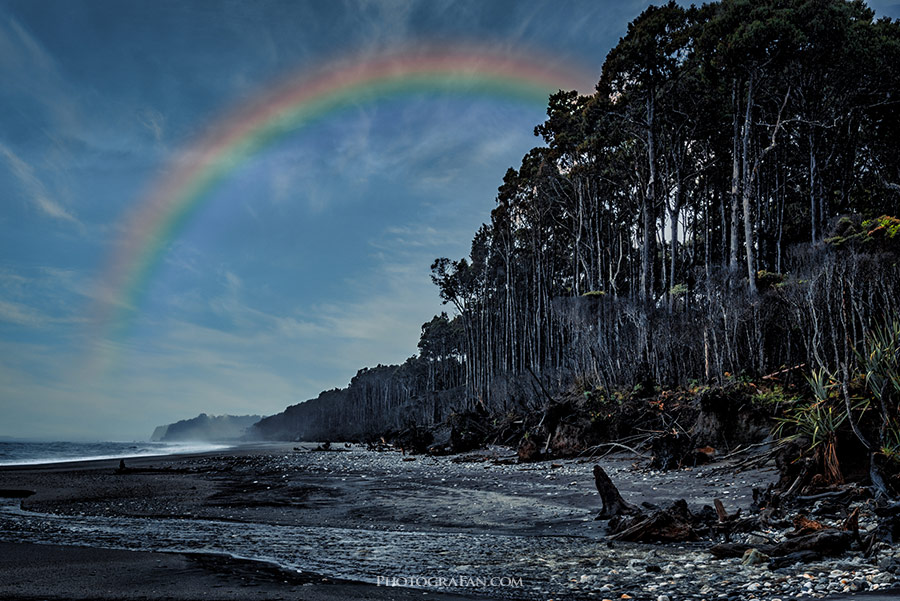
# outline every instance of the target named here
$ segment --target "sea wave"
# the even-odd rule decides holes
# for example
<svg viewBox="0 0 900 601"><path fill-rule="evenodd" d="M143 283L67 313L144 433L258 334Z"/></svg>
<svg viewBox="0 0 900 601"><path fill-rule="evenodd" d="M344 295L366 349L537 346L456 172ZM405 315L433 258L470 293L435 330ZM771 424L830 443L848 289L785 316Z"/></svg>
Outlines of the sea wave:
<svg viewBox="0 0 900 601"><path fill-rule="evenodd" d="M34 465L52 463L62 463L93 460L116 459L207 452L227 449L234 445L222 443L192 442L180 443L138 442L69 442L65 441L37 442L0 441L0 466L25 465Z"/></svg>

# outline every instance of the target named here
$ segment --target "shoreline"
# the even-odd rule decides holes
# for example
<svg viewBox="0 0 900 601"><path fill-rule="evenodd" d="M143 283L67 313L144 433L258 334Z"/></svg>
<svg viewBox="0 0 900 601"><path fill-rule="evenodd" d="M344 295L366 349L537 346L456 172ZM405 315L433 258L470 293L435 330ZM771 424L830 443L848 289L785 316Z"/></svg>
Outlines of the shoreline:
<svg viewBox="0 0 900 601"><path fill-rule="evenodd" d="M373 584L338 580L316 575L292 573L258 560L247 560L224 555L113 550L101 548L0 542L0 595L10 601L34 601L46 599L116 601L177 599L183 601L214 599L224 601L247 601L302 598L306 601L379 600L409 601L424 598L421 590L379 587ZM426 598L441 601L478 601L479 597L428 592Z"/></svg>
<svg viewBox="0 0 900 601"><path fill-rule="evenodd" d="M135 458L119 473L117 460L0 467L0 490L35 490L35 495L7 501L25 510L0 512L3 544L37 543L94 544L53 552L71 576L67 583L74 589L88 576L75 568L101 544L120 547L92 563L101 571L129 558L180 562L174 587L166 594L152 587L154 571L141 572L139 590L112 589L106 599L155 598L193 599L190 587L199 582L215 582L215 592L241 583L235 597L215 596L210 598L263 598L243 593L251 589L296 599L299 585L305 599L355 598L319 581L294 584L256 573L271 561L281 566L278 572L339 581L365 598L502 599L544 599L619 598L623 593L639 600L702 598L749 599L746 588L776 578L800 586L803 573L827 570L809 565L786 571L741 568L738 561L712 559L702 546L608 543L603 523L593 521L601 506L591 476L591 465L601 463L629 502L663 505L683 497L695 508L721 498L730 511L750 506L752 488L766 485L776 475L771 467L737 472L727 462L672 472L655 472L636 465L633 458L620 455L599 460L574 458L551 463L509 464L507 449L493 449L458 457L402 456L397 452L369 452L358 446L316 453L308 443L266 443L216 452ZM375 586L377 576L441 575L452 573L525 578L524 589L401 589ZM40 578L16 578L17 588L0 584L0 598L65 598L66 580L57 578L57 589L49 590ZM871 568L860 557L825 562L862 575ZM7 583L29 566L22 563L0 567L0 583ZM254 566L234 582L234 560ZM233 556L198 568L197 558ZM34 570L53 568L38 558ZM723 589L715 584L722 579L731 582ZM23 555L16 549L2 555ZM24 555L39 556L25 547Z"/></svg>
<svg viewBox="0 0 900 601"><path fill-rule="evenodd" d="M256 450L267 452L273 452L285 449L290 446L295 446L299 443L279 442L249 442L227 443L222 442L218 448L183 450L167 453L154 453L131 455L126 454L92 457L79 457L68 459L37 460L19 463L0 463L0 473L7 471L38 469L65 469L70 467L74 469L85 469L93 466L104 467L108 464L114 468L118 466L120 460L125 460L129 464L142 464L148 461L155 462L169 458L192 458L225 454L234 452L242 454ZM219 443L210 443L210 445L219 445Z"/></svg>

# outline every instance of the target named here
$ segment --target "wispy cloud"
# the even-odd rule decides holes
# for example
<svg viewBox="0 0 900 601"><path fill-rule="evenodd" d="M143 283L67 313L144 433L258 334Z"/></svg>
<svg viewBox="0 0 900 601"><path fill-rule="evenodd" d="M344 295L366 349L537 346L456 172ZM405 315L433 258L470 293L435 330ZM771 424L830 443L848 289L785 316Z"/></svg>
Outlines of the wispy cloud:
<svg viewBox="0 0 900 601"><path fill-rule="evenodd" d="M37 311L27 306L17 303L0 300L0 320L18 325L31 326L46 325L47 319Z"/></svg>
<svg viewBox="0 0 900 601"><path fill-rule="evenodd" d="M166 118L158 111L147 108L136 110L137 118L141 125L150 132L157 143L161 143L163 139L166 122Z"/></svg>
<svg viewBox="0 0 900 601"><path fill-rule="evenodd" d="M59 203L51 198L42 182L36 175L33 167L22 159L7 146L0 142L0 154L5 160L11 172L19 182L29 203L40 212L46 216L59 220L69 222L82 227L81 222Z"/></svg>
<svg viewBox="0 0 900 601"><path fill-rule="evenodd" d="M0 14L0 71L3 75L3 84L6 91L26 96L34 103L47 109L58 123L66 127L70 128L77 122L72 90L63 77L53 56L44 48L43 44L14 18Z"/></svg>
<svg viewBox="0 0 900 601"><path fill-rule="evenodd" d="M84 297L84 285L82 279L73 271L54 268L38 268L28 275L0 269L0 322L35 329L43 329L52 327L86 323L78 310L79 301ZM59 340L69 332L57 327L53 330Z"/></svg>

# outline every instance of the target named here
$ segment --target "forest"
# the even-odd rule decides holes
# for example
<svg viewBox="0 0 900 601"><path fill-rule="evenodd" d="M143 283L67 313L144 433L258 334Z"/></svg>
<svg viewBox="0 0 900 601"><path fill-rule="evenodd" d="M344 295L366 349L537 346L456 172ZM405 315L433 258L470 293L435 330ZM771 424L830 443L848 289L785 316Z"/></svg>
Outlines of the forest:
<svg viewBox="0 0 900 601"><path fill-rule="evenodd" d="M687 9L673 2L644 10L606 57L594 94L560 90L549 98L546 120L533 132L543 141L504 175L490 220L475 233L468 258L436 258L431 273L441 299L453 310L423 325L418 353L402 365L361 370L346 389L331 391L258 424L257 433L267 438L364 438L413 426L423 428L475 412L498 421L532 413L546 417L549 405L574 398L580 410L612 415L624 399L643 397L657 401L668 392L751 387L755 398L768 398L785 434L834 437L819 449L830 449L844 430L879 460L900 462L900 221L896 218L900 196L900 24L876 15L860 0L725 0Z"/></svg>

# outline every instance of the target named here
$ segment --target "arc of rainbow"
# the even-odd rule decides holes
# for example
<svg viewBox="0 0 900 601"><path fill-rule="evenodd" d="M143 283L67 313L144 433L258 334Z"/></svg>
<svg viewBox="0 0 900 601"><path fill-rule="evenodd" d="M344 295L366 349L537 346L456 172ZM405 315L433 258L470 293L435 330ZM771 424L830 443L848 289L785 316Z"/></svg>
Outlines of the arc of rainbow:
<svg viewBox="0 0 900 601"><path fill-rule="evenodd" d="M247 105L229 114L194 144L179 154L170 171L136 207L128 218L100 281L93 321L107 336L115 326L115 316L135 309L139 294L170 243L197 207L210 197L211 190L248 158L276 140L281 135L340 110L384 98L418 92L459 92L474 96L495 96L546 105L548 94L557 89L575 89L589 83L589 76L556 66L541 57L508 57L482 50L445 49L345 61L314 76L288 78Z"/></svg>

